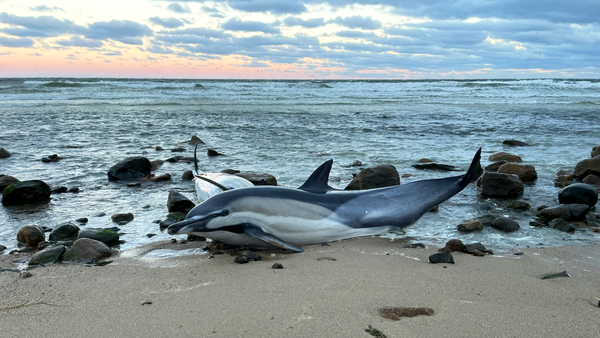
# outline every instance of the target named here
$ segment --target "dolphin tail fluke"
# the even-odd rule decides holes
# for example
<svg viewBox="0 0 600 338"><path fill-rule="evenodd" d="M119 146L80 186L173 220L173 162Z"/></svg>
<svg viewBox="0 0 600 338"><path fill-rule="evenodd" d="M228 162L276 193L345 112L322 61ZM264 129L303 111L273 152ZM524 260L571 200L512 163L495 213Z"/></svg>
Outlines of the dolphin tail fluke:
<svg viewBox="0 0 600 338"><path fill-rule="evenodd" d="M467 172L463 177L459 183L465 186L475 181L480 177L483 172L483 170L480 164L481 154L481 148L479 148L479 149L475 155L469 168Z"/></svg>

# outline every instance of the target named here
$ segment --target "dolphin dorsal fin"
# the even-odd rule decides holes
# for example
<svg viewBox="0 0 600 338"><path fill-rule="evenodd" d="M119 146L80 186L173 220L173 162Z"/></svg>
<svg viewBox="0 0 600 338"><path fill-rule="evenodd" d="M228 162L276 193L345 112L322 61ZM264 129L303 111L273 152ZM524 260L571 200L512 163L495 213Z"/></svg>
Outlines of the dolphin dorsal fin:
<svg viewBox="0 0 600 338"><path fill-rule="evenodd" d="M337 190L328 185L329 177L333 162L334 160L330 159L319 166L309 177L303 185L298 188L298 189L314 193L325 193L328 191Z"/></svg>

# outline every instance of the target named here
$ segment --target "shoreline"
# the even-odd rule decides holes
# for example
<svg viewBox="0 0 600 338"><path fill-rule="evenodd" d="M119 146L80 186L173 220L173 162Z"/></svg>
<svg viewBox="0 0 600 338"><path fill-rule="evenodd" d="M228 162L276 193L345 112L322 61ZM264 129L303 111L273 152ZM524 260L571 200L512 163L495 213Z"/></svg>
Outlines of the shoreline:
<svg viewBox="0 0 600 338"><path fill-rule="evenodd" d="M457 264L430 264L427 256L438 252L438 247L404 248L405 242L376 238L362 238L332 243L328 246L314 245L304 247L307 251L297 254L271 250L258 251L263 260L237 265L231 255L187 255L156 259L148 253L154 250L188 250L204 246L204 242L173 243L159 242L123 252L106 266L88 266L81 264L59 264L31 269L31 278L20 278L16 272L0 271L0 322L4 335L59 337L67 334L104 337L111 336L179 336L186 337L277 336L296 337L319 336L371 337L365 330L371 326L388 337L415 335L422 337L461 336L547 337L552 336L596 337L600 334L599 309L595 297L600 297L600 244L522 249L523 254L517 257L510 251L477 257L464 253L452 253ZM423 315L395 321L381 317L377 310L385 307L427 307L435 312L430 316ZM14 268L12 256L2 255L0 259L0 268ZM566 271L571 276L541 280L542 275ZM282 263L283 269L271 269L274 263Z"/></svg>

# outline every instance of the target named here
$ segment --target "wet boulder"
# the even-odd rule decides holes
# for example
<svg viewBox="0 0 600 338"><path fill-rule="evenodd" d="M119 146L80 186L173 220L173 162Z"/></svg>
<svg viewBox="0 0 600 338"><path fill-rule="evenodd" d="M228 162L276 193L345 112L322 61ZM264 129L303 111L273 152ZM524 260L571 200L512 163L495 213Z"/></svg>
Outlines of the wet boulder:
<svg viewBox="0 0 600 338"><path fill-rule="evenodd" d="M119 225L124 225L130 222L134 219L134 215L131 213L118 213L111 216L111 220Z"/></svg>
<svg viewBox="0 0 600 338"><path fill-rule="evenodd" d="M597 203L598 199L598 189L594 186L589 184L583 183L574 183L560 190L558 196L560 204L584 204L593 207Z"/></svg>
<svg viewBox="0 0 600 338"><path fill-rule="evenodd" d="M6 175L0 175L0 192L3 192L4 189L11 184L19 181L18 179L12 176Z"/></svg>
<svg viewBox="0 0 600 338"><path fill-rule="evenodd" d="M511 163L507 163L500 166L497 171L499 173L510 174L514 174L518 176L522 182L531 182L535 181L538 177L538 175L533 165L527 165Z"/></svg>
<svg viewBox="0 0 600 338"><path fill-rule="evenodd" d="M78 226L68 222L57 225L52 231L49 235L49 241L65 241L72 240L76 239L80 230Z"/></svg>
<svg viewBox="0 0 600 338"><path fill-rule="evenodd" d="M46 265L53 264L59 261L66 249L64 245L53 245L48 247L43 250L38 252L31 257L27 265Z"/></svg>
<svg viewBox="0 0 600 338"><path fill-rule="evenodd" d="M556 218L558 219L551 220L548 224L549 227L565 232L573 233L577 228L572 224L565 220L561 218Z"/></svg>
<svg viewBox="0 0 600 338"><path fill-rule="evenodd" d="M84 238L92 239L103 243L110 247L115 246L120 244L119 235L116 231L110 229L94 228L88 228L81 231L78 236L78 240Z"/></svg>
<svg viewBox="0 0 600 338"><path fill-rule="evenodd" d="M497 172L499 168L503 165L510 162L503 160L502 161L498 161L491 164L485 167L484 170L490 172Z"/></svg>
<svg viewBox="0 0 600 338"><path fill-rule="evenodd" d="M457 230L461 232L470 232L483 230L483 224L480 220L474 219L470 220L466 220L461 223L457 226Z"/></svg>
<svg viewBox="0 0 600 338"><path fill-rule="evenodd" d="M379 165L381 166L371 167L361 170L348 185L344 190L362 190L386 187L400 185L400 177L395 167L391 165Z"/></svg>
<svg viewBox="0 0 600 338"><path fill-rule="evenodd" d="M109 169L108 174L108 178L111 180L116 180L129 181L142 179L150 174L152 166L151 162L145 157L137 156L139 157L131 157L121 161L116 164Z"/></svg>
<svg viewBox="0 0 600 338"><path fill-rule="evenodd" d="M278 183L276 178L272 175L266 173L248 172L241 172L234 175L244 178L252 183L256 186L262 186L266 185L271 186L277 186Z"/></svg>
<svg viewBox="0 0 600 338"><path fill-rule="evenodd" d="M192 180L194 177L194 175L192 171L190 170L188 170L184 172L181 177L182 180Z"/></svg>
<svg viewBox="0 0 600 338"><path fill-rule="evenodd" d="M45 202L49 202L51 193L50 187L44 182L40 180L30 180L28 181L23 181L15 182L9 185L3 190L2 197L2 204L5 206L12 206Z"/></svg>
<svg viewBox="0 0 600 338"><path fill-rule="evenodd" d="M582 184L583 183L589 184L594 186L598 189L600 190L600 177L599 177L595 175L588 175L582 180ZM1 185L0 188L1 190Z"/></svg>
<svg viewBox="0 0 600 338"><path fill-rule="evenodd" d="M39 243L45 241L45 235L43 229L38 225L27 225L20 228L17 234L17 241L29 247L37 247Z"/></svg>
<svg viewBox="0 0 600 338"><path fill-rule="evenodd" d="M584 220L590 208L590 207L584 204L578 204L574 203L574 204L559 205L559 206L545 208L541 210L539 210L536 216L541 219L545 221L546 223L554 219L560 218L569 221L579 221Z"/></svg>
<svg viewBox="0 0 600 338"><path fill-rule="evenodd" d="M504 160L508 162L522 162L522 158L520 156L512 154L505 152L498 152L493 154L489 157L489 161L495 162Z"/></svg>
<svg viewBox="0 0 600 338"><path fill-rule="evenodd" d="M504 145L513 146L529 146L529 144L525 142L514 139L506 139L508 140L504 140L503 143Z"/></svg>
<svg viewBox="0 0 600 338"><path fill-rule="evenodd" d="M481 195L485 197L500 198L518 197L522 195L524 190L524 185L517 175L489 172L484 172L484 173L477 182Z"/></svg>
<svg viewBox="0 0 600 338"><path fill-rule="evenodd" d="M210 157L224 156L224 154L220 153L217 151L213 149L207 149L207 156Z"/></svg>
<svg viewBox="0 0 600 338"><path fill-rule="evenodd" d="M425 163L418 163L411 166L413 167L420 170L424 170L443 171L455 171L459 170L455 167L451 165L432 162L429 162Z"/></svg>
<svg viewBox="0 0 600 338"><path fill-rule="evenodd" d="M598 155L600 155L600 145L598 146L593 147L592 151L591 152L591 156L592 158Z"/></svg>
<svg viewBox="0 0 600 338"><path fill-rule="evenodd" d="M199 145L203 145L206 143L199 138L199 137L194 135L191 138L188 142L189 145L195 146L199 144Z"/></svg>
<svg viewBox="0 0 600 338"><path fill-rule="evenodd" d="M518 223L517 222L506 217L499 217L494 220L491 224L492 227L498 230L506 232L512 232L518 230L520 227Z"/></svg>
<svg viewBox="0 0 600 338"><path fill-rule="evenodd" d="M195 207L195 204L184 195L172 189L169 194L167 202L167 207L169 212L181 212L186 214Z"/></svg>
<svg viewBox="0 0 600 338"><path fill-rule="evenodd" d="M600 176L600 155L597 155L592 158L583 160L576 164L573 175L580 180L584 179L587 175L593 175Z"/></svg>
<svg viewBox="0 0 600 338"><path fill-rule="evenodd" d="M72 247L65 252L63 256L63 261L97 260L103 259L111 256L111 249L107 245L100 241L92 239L86 238L80 238L74 242Z"/></svg>
<svg viewBox="0 0 600 338"><path fill-rule="evenodd" d="M9 158L9 157L13 155L12 154L4 148L0 148L0 159Z"/></svg>

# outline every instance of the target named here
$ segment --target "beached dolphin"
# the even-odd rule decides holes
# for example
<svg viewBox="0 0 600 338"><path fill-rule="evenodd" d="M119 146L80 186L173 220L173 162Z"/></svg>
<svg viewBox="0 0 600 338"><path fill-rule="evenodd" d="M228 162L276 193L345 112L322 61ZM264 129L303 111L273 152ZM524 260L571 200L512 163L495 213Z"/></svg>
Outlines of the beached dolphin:
<svg viewBox="0 0 600 338"><path fill-rule="evenodd" d="M311 188L311 183L307 182L304 190L279 187L257 187L236 189L223 192L212 197L190 211L184 220L168 227L168 234L191 234L207 237L226 244L250 248L281 248L302 253L301 245L314 244L379 234L408 226L416 221L430 209L455 195L477 179L483 171L480 165L481 148L473 159L468 171L463 175L439 179L422 180L397 186L359 191L337 191L324 188L322 177L313 181L319 187ZM322 172L316 176L323 176Z"/></svg>

